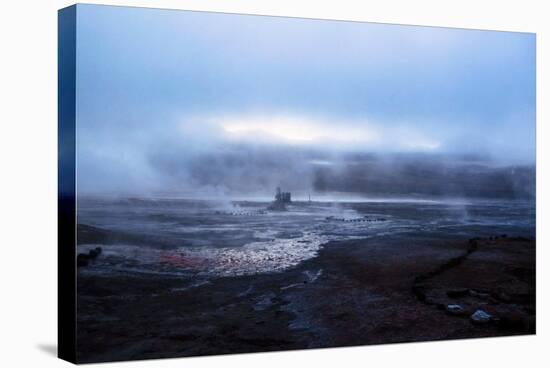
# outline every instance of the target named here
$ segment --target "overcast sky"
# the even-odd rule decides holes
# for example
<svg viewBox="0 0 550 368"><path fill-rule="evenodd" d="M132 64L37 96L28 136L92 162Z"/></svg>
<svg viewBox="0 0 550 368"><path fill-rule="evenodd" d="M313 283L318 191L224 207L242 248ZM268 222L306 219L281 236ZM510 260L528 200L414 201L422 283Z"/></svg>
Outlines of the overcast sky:
<svg viewBox="0 0 550 368"><path fill-rule="evenodd" d="M195 158L210 154L223 154L228 147L264 147L308 151L386 153L474 154L502 164L533 164L535 156L535 36L531 34L361 23L84 5L78 5L77 74L78 170L79 190L87 191L159 189L170 174L166 167L185 171Z"/></svg>

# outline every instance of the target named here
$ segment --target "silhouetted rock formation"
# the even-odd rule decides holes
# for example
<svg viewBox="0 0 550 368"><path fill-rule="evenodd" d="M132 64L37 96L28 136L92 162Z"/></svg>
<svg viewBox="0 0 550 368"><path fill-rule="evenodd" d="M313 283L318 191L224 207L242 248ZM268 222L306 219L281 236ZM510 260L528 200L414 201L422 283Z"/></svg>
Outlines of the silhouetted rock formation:
<svg viewBox="0 0 550 368"><path fill-rule="evenodd" d="M92 249L86 254L87 253L82 253L78 254L77 259L77 267L81 267L88 266L88 265L91 260L95 260L101 253L103 248L99 247L94 248L96 249Z"/></svg>

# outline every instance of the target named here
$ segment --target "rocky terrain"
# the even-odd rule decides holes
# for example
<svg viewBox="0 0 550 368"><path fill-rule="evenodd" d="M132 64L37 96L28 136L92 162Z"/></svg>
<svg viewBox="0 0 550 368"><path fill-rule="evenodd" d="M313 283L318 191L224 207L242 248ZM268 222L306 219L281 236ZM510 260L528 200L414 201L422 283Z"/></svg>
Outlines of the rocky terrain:
<svg viewBox="0 0 550 368"><path fill-rule="evenodd" d="M122 272L119 277L90 276L82 271L94 265L93 260L85 267L78 269L78 360L84 362L250 352L495 336L535 333L535 241L531 239L501 236L481 239L442 241L418 236L406 242L397 239L378 242L369 239L327 243L320 251L319 255L283 272L211 279L186 279L156 275L152 277Z"/></svg>

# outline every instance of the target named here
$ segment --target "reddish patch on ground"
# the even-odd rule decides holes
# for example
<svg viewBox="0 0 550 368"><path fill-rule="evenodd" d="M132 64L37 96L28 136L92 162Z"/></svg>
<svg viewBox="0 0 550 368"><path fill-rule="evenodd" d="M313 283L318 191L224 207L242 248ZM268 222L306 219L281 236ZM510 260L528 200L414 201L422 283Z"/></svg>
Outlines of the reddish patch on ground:
<svg viewBox="0 0 550 368"><path fill-rule="evenodd" d="M175 266L181 267L192 268L198 268L203 265L207 261L203 257L191 256L181 253L169 252L165 252L160 255L160 262Z"/></svg>

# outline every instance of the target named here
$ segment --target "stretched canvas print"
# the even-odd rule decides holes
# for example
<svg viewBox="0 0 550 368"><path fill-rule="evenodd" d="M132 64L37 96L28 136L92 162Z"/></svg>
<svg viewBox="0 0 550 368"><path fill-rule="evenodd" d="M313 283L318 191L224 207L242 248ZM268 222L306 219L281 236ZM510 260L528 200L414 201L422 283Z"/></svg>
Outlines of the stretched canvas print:
<svg viewBox="0 0 550 368"><path fill-rule="evenodd" d="M535 333L535 41L535 34L324 20L90 5L76 5L59 11L59 351L61 358L80 363L486 337Z"/></svg>

